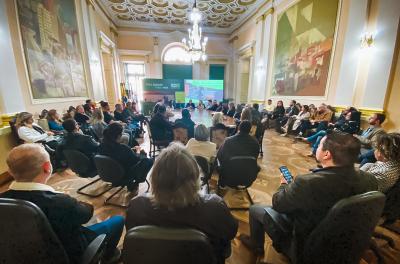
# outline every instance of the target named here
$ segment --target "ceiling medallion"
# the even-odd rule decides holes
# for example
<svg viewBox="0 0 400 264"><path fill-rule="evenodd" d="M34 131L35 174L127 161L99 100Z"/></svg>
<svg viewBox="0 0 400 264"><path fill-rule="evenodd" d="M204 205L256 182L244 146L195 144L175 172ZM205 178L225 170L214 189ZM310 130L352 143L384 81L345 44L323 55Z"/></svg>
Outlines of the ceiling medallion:
<svg viewBox="0 0 400 264"><path fill-rule="evenodd" d="M201 14L199 10L196 5L196 0L195 0L192 11L190 15L190 19L193 24L193 28L188 30L188 41L185 37L182 41L191 57L192 64L193 63L201 60L205 61L207 57L205 52L208 39L207 37L204 37L204 40L202 40L202 28L198 25L201 20Z"/></svg>

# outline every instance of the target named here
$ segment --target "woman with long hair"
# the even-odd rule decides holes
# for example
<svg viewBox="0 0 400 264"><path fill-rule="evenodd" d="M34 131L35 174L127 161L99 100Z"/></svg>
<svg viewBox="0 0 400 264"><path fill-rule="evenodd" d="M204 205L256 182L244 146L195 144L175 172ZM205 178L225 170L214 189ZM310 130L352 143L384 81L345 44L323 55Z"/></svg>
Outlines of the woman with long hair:
<svg viewBox="0 0 400 264"><path fill-rule="evenodd" d="M139 196L132 199L127 210L126 225L127 230L139 225L152 225L169 226L177 228L194 228L205 233L210 240L219 263L223 263L225 258L230 256L230 241L235 237L238 227L237 220L234 219L221 197L214 194L200 194L200 172L196 161L192 155L179 143L173 143L163 150L156 160L150 173L151 181L151 196Z"/></svg>
<svg viewBox="0 0 400 264"><path fill-rule="evenodd" d="M48 111L47 116L48 123L49 127L50 130L57 131L63 131L64 129L62 126L62 122L59 115L55 109L52 109Z"/></svg>

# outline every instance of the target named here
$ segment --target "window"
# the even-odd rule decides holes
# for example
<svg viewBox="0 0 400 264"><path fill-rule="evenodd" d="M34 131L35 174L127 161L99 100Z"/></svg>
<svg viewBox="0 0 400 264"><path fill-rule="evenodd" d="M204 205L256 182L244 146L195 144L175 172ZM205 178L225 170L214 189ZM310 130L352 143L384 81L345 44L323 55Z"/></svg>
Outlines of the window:
<svg viewBox="0 0 400 264"><path fill-rule="evenodd" d="M191 64L191 57L184 47L181 46L177 44L167 48L164 53L163 59L163 63L170 64L181 64L179 63L186 64Z"/></svg>
<svg viewBox="0 0 400 264"><path fill-rule="evenodd" d="M128 98L135 100L137 102L139 102L143 100L143 80L145 77L145 67L144 63L125 63L125 76L126 84L125 88L127 91ZM140 104L138 104L138 107L140 107Z"/></svg>

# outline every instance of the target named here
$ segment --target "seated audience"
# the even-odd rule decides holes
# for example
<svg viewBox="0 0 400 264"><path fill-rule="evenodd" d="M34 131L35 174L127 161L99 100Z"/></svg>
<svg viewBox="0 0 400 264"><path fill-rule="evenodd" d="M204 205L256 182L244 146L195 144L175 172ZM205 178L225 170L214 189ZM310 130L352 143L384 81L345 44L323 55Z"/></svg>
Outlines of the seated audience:
<svg viewBox="0 0 400 264"><path fill-rule="evenodd" d="M199 99L199 102L197 106L198 111L199 110L203 110L207 108L206 107L201 99L200 101Z"/></svg>
<svg viewBox="0 0 400 264"><path fill-rule="evenodd" d="M9 154L7 160L9 171L15 181L11 183L8 190L0 195L1 198L8 198L25 200L33 203L39 207L47 218L51 226L64 248L71 263L81 263L82 256L89 243L96 237L101 234L106 234L107 243L102 263L116 263L120 257L120 253L117 246L123 230L124 220L123 216L114 216L103 222L85 227L81 225L85 224L92 218L94 209L92 205L77 200L68 195L56 191L51 187L45 184L52 174L52 166L48 154L40 145L34 144L24 144L13 149Z"/></svg>
<svg viewBox="0 0 400 264"><path fill-rule="evenodd" d="M242 112L240 117L240 121L248 120L251 124L253 122L252 109L251 107L245 107Z"/></svg>
<svg viewBox="0 0 400 264"><path fill-rule="evenodd" d="M86 115L90 118L92 116L93 110L94 110L90 104L84 104L83 106L85 115Z"/></svg>
<svg viewBox="0 0 400 264"><path fill-rule="evenodd" d="M243 106L241 104L237 104L235 113L233 117L235 119L240 120L241 115L243 110Z"/></svg>
<svg viewBox="0 0 400 264"><path fill-rule="evenodd" d="M153 139L157 141L165 141L167 146L173 139L173 135L172 126L170 122L169 121L168 122L166 109L164 105L160 105L156 113L151 119L149 123Z"/></svg>
<svg viewBox="0 0 400 264"><path fill-rule="evenodd" d="M199 193L200 185L200 171L195 159L180 143L172 143L169 147L163 150L156 160L150 174L152 187L151 192L151 196L138 196L131 200L127 213L126 229L128 230L134 227L144 225L153 225L166 227L183 228L193 228L205 233L210 240L219 263L223 263L225 258L229 257L230 253L230 241L235 237L238 227L238 222L231 214L221 197L214 194L207 194L203 195Z"/></svg>
<svg viewBox="0 0 400 264"><path fill-rule="evenodd" d="M325 130L328 123L331 121L332 113L329 109L328 111L326 104L321 104L318 108L318 110L312 115L311 116L309 120L303 120L299 128L299 132L298 137L302 137L308 130L313 128L317 128L318 132L320 130ZM321 126L321 129L318 129L319 126Z"/></svg>
<svg viewBox="0 0 400 264"><path fill-rule="evenodd" d="M101 109L95 109L93 112L91 123L91 124L93 131L96 135L99 141L102 141L103 137L103 133L104 129L108 126L104 121L103 113ZM124 132L121 138L121 143L128 145L130 145L130 135Z"/></svg>
<svg viewBox="0 0 400 264"><path fill-rule="evenodd" d="M209 141L210 137L209 131L208 130L206 126L202 124L200 124L195 127L194 134L194 138L191 138L187 143L186 148L192 155L196 156L200 156L204 157L209 161L214 157L216 156L216 144L212 142Z"/></svg>
<svg viewBox="0 0 400 264"><path fill-rule="evenodd" d="M191 101L193 100L188 100L190 101L186 104L185 108L195 109L195 104Z"/></svg>
<svg viewBox="0 0 400 264"><path fill-rule="evenodd" d="M207 110L214 111L216 111L218 107L218 104L216 100L213 100L212 105L207 108Z"/></svg>
<svg viewBox="0 0 400 264"><path fill-rule="evenodd" d="M49 131L45 132L42 128L35 124L33 119L33 115L27 112L22 112L17 115L16 126L19 138L26 143L44 143L48 145L51 149L56 149L58 145L57 138L55 137L53 132Z"/></svg>
<svg viewBox="0 0 400 264"><path fill-rule="evenodd" d="M286 136L290 130L292 131L296 131L300 125L303 119L304 120L308 120L310 117L309 107L308 105L304 105L301 107L301 111L296 115L290 117L286 123L285 126L282 127L282 131L285 133L280 136Z"/></svg>
<svg viewBox="0 0 400 264"><path fill-rule="evenodd" d="M62 123L60 119L59 115L55 109L52 109L48 111L47 117L49 129L55 131L59 132L63 131Z"/></svg>
<svg viewBox="0 0 400 264"><path fill-rule="evenodd" d="M182 109L181 115L182 113L182 117L181 119L177 119L175 120L175 124L180 123L184 125L187 129L188 131L188 135L189 139L193 138L194 136L194 129L195 123L191 120L191 116L189 110L187 109Z"/></svg>
<svg viewBox="0 0 400 264"><path fill-rule="evenodd" d="M235 106L235 105L232 101L230 104L229 102L229 107L228 111L226 115L233 118L235 114L236 111Z"/></svg>
<svg viewBox="0 0 400 264"><path fill-rule="evenodd" d="M249 135L252 126L250 120L243 120L239 125L237 134L233 136L226 138L225 141L219 149L217 154L217 158L219 162L219 166L223 167L226 162L232 157L239 156L252 156L258 159L259 151L259 146L258 142L254 137Z"/></svg>
<svg viewBox="0 0 400 264"><path fill-rule="evenodd" d="M99 154L107 156L119 162L124 169L126 178L124 180L126 183L129 191L136 194L140 183L145 181L147 174L152 167L153 161L147 158L146 153L137 146L132 149L126 145L121 143L120 144L123 130L123 126L119 123L112 123L104 130L103 135L103 140L99 148ZM140 165L132 171L132 167L138 164Z"/></svg>
<svg viewBox="0 0 400 264"><path fill-rule="evenodd" d="M67 133L64 137L60 145L58 146L57 151L61 156L63 150L76 150L85 154L88 158L92 159L98 151L99 147L99 143L93 140L92 136L84 135L81 131L77 122L73 119L68 119L63 122L62 126L63 126Z"/></svg>
<svg viewBox="0 0 400 264"><path fill-rule="evenodd" d="M386 116L380 113L376 113L369 118L369 127L360 135L353 134L361 143L361 154L359 157L360 167L366 163L372 163L376 161L374 154L374 148L376 144L378 134L379 135L385 133L384 129L381 126L385 120Z"/></svg>
<svg viewBox="0 0 400 264"><path fill-rule="evenodd" d="M299 110L297 106L296 107L296 102L295 100L291 100L287 109L285 109L285 113L284 116L278 117L276 120L276 130L279 134L280 133L282 132L281 128L286 124L290 117L295 116L299 113Z"/></svg>
<svg viewBox="0 0 400 264"><path fill-rule="evenodd" d="M76 107L70 106L66 113L64 114L62 119L64 120L74 118L76 109L74 108Z"/></svg>
<svg viewBox="0 0 400 264"><path fill-rule="evenodd" d="M116 120L110 113L110 107L108 102L102 101L101 103L100 101L101 108L102 110L105 123L110 124L112 120L113 121L117 121Z"/></svg>
<svg viewBox="0 0 400 264"><path fill-rule="evenodd" d="M377 161L374 163L367 163L362 166L360 170L370 173L375 176L378 182L378 190L385 193L399 180L400 174L400 133L389 133L387 134L379 134L377 137L377 142L375 152L375 157Z"/></svg>
<svg viewBox="0 0 400 264"><path fill-rule="evenodd" d="M371 191L377 190L377 181L371 174L355 170L354 165L360 149L360 144L352 135L335 132L324 137L317 151L316 158L321 164L323 168L314 170L311 174L297 176L289 185L282 176L281 185L272 198L272 208L280 214L284 214L293 227L293 231L288 234L284 233L278 223L272 222L264 226L265 206L256 205L250 206L250 236L243 235L239 238L245 246L251 249L257 254L262 254L264 247L264 228L272 239L274 248L299 263L303 263L303 249L309 235L324 218L332 207L341 199Z"/></svg>
<svg viewBox="0 0 400 264"><path fill-rule="evenodd" d="M78 123L82 129L86 129L88 127L90 120L89 116L87 116L84 109L82 105L78 105L76 108L76 112L74 116L74 118Z"/></svg>

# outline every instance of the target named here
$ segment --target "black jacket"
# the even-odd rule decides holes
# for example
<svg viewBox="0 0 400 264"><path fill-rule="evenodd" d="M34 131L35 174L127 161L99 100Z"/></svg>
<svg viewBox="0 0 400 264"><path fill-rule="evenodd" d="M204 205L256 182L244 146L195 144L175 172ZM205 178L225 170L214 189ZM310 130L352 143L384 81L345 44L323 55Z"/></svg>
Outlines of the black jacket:
<svg viewBox="0 0 400 264"><path fill-rule="evenodd" d="M175 120L175 124L182 124L187 128L188 132L188 137L189 139L194 137L194 129L195 123L189 118L183 118Z"/></svg>
<svg viewBox="0 0 400 264"><path fill-rule="evenodd" d="M100 144L99 150L99 154L107 156L119 162L123 167L125 171L125 172L129 171L131 167L140 161L140 155L134 153L130 147L124 144L118 143L111 143L102 141L104 142Z"/></svg>
<svg viewBox="0 0 400 264"><path fill-rule="evenodd" d="M90 119L86 114L82 114L77 112L76 114L75 112L74 118L77 123L81 126L85 126L87 125L87 121Z"/></svg>
<svg viewBox="0 0 400 264"><path fill-rule="evenodd" d="M152 136L155 140L172 140L173 134L172 130L172 126L163 115L162 115L158 113L154 115L154 116L149 122L151 130Z"/></svg>
<svg viewBox="0 0 400 264"><path fill-rule="evenodd" d="M22 191L10 190L0 194L0 198L6 198L19 199L29 201L37 205L46 216L55 233L58 237L70 259L71 263L80 263L80 259L89 242L97 236L92 231L81 226L90 220L93 214L93 208L90 204L83 203L67 195L48 191Z"/></svg>
<svg viewBox="0 0 400 264"><path fill-rule="evenodd" d="M109 112L105 111L103 111L104 121L105 123L110 124L111 121L115 121L116 120Z"/></svg>
<svg viewBox="0 0 400 264"><path fill-rule="evenodd" d="M306 240L308 236L327 214L331 207L337 203L341 199L371 191L377 190L377 181L372 175L361 171L356 171L352 165L348 167L333 167L314 170L314 172L306 175L297 176L293 182L289 184L283 184L273 196L272 201L273 209L281 213L287 214L293 220L294 236L292 240L292 246L296 245L297 251L297 255L301 260L301 254Z"/></svg>
<svg viewBox="0 0 400 264"><path fill-rule="evenodd" d="M126 123L128 123L128 119L125 116L123 112L119 113L121 112L114 111L114 118L119 121Z"/></svg>
<svg viewBox="0 0 400 264"><path fill-rule="evenodd" d="M272 118L274 119L283 117L285 114L285 108L282 106L277 107L279 106L275 107L274 112L273 110Z"/></svg>
<svg viewBox="0 0 400 264"><path fill-rule="evenodd" d="M99 143L93 140L90 136L78 133L68 133L63 139L63 140L57 149L57 154L58 152L61 158L62 156L62 151L65 150L76 150L81 152L85 154L88 158L93 158L94 156L98 151L99 147Z"/></svg>
<svg viewBox="0 0 400 264"><path fill-rule="evenodd" d="M256 139L248 134L243 134L239 132L239 133L233 136L227 138L224 143L219 149L218 154L217 152L217 157L223 168L223 164L227 161L232 157L237 156L253 156L257 159L259 152L259 145Z"/></svg>

